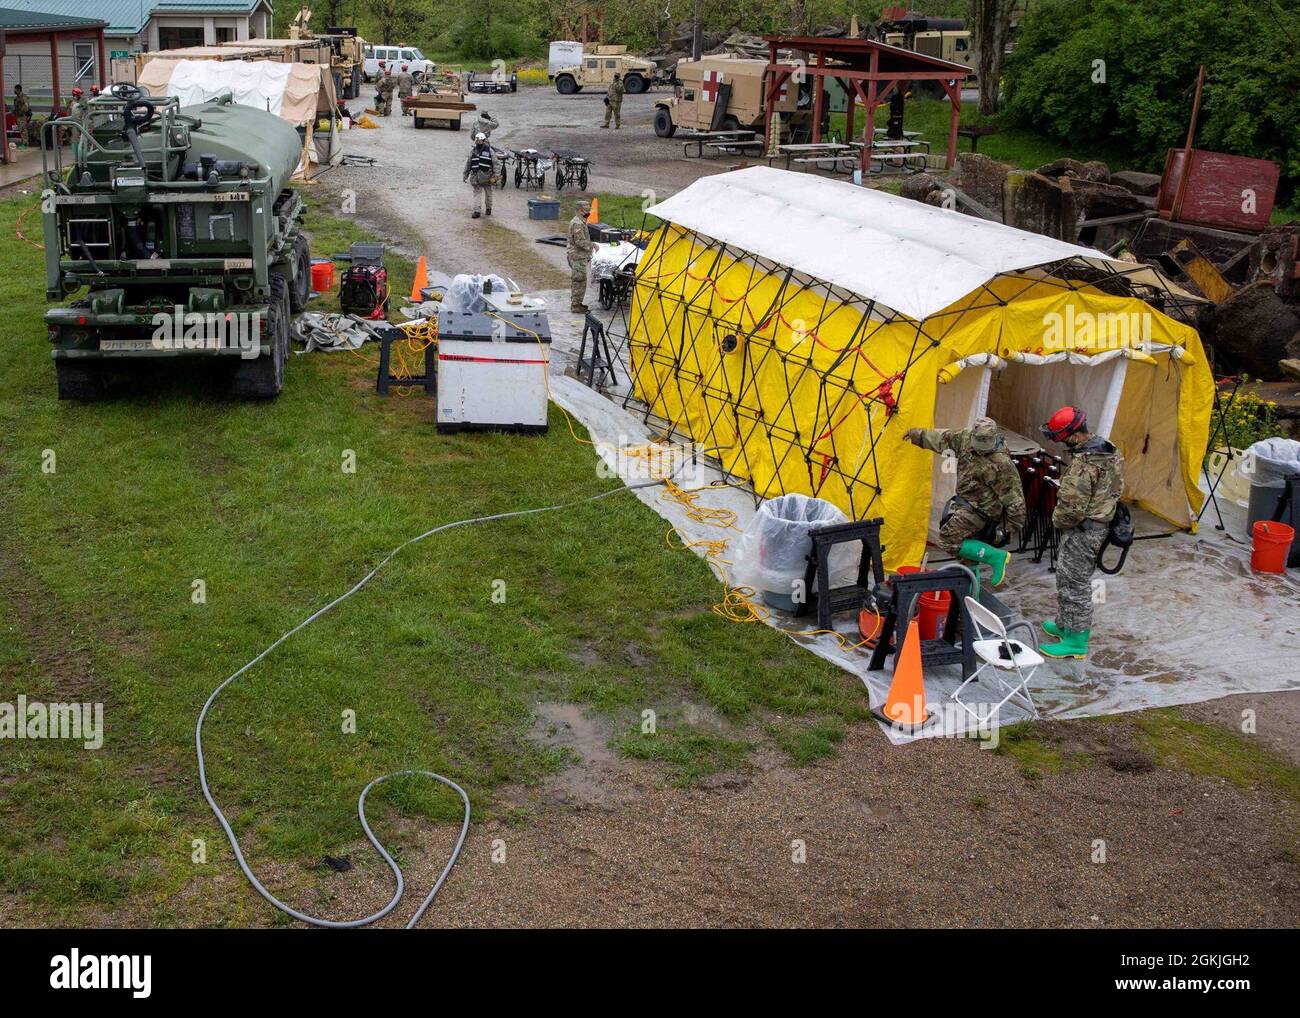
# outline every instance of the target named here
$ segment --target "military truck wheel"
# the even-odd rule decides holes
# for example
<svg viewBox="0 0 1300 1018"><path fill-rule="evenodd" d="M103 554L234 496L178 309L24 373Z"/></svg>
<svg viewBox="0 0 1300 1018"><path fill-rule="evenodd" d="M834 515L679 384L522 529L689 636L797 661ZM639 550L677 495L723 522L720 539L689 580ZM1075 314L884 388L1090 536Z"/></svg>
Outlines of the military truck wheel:
<svg viewBox="0 0 1300 1018"><path fill-rule="evenodd" d="M563 95L570 95L575 94L580 90L572 75L563 74L557 76L555 80L556 87L558 92Z"/></svg>
<svg viewBox="0 0 1300 1018"><path fill-rule="evenodd" d="M292 313L297 314L306 309L311 293L311 266L310 247L306 238L300 234L294 241L292 258L294 265L295 276L289 290L289 305Z"/></svg>
<svg viewBox="0 0 1300 1018"><path fill-rule="evenodd" d="M661 138L670 138L675 134L676 126L673 122L670 112L667 108L660 107L656 111L654 122L654 130L656 135Z"/></svg>
<svg viewBox="0 0 1300 1018"><path fill-rule="evenodd" d="M625 92L629 94L640 94L646 91L648 86L646 79L641 75L636 73L632 73L625 76L624 83Z"/></svg>
<svg viewBox="0 0 1300 1018"><path fill-rule="evenodd" d="M104 397L106 390L106 379L103 372L98 366L79 364L65 360L55 361L58 400L76 400L85 402L96 401Z"/></svg>
<svg viewBox="0 0 1300 1018"><path fill-rule="evenodd" d="M283 389L286 362L289 351L288 315L290 287L284 277L275 272L271 276L271 298L266 314L265 327L271 342L271 354L251 359L241 359L234 370L231 393L238 398L253 399L272 399Z"/></svg>

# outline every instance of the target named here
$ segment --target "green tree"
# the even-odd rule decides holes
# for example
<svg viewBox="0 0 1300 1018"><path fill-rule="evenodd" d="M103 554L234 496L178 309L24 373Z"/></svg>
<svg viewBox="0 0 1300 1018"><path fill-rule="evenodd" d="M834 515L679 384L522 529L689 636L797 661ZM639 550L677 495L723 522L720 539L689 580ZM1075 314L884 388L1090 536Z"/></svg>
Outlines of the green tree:
<svg viewBox="0 0 1300 1018"><path fill-rule="evenodd" d="M1099 147L1133 154L1128 168L1160 171L1167 149L1183 144L1191 113L1192 93L1199 65L1208 67L1197 140L1200 147L1277 161L1282 170L1282 199L1289 202L1300 180L1300 123L1296 98L1300 93L1300 61L1296 56L1300 30L1300 13L1285 10L1274 0L1044 0L1025 18L1016 50L1007 58L1005 69L1006 115L1011 122L1084 148Z"/></svg>

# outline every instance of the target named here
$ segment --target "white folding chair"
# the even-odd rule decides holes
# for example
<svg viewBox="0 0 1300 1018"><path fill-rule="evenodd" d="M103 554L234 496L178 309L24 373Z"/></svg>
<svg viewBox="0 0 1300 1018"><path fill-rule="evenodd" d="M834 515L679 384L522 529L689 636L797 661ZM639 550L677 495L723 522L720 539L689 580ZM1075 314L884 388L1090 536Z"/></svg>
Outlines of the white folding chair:
<svg viewBox="0 0 1300 1018"><path fill-rule="evenodd" d="M981 720L971 706L961 700L959 695L968 684L975 681L987 671L1005 695L990 711L997 712L1018 693L1022 696L1032 717L1038 716L1029 688L1029 681L1044 660L1035 650L1008 637L1004 622L997 614L968 595L965 599L966 612L973 625L973 651L982 663L977 670L951 694L951 698L977 721ZM1018 682L1009 681L1013 673Z"/></svg>

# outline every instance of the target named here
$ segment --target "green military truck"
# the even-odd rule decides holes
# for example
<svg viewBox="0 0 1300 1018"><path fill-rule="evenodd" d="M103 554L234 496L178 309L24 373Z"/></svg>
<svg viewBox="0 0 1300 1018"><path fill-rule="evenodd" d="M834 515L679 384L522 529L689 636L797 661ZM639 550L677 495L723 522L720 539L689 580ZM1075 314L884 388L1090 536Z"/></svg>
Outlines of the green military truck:
<svg viewBox="0 0 1300 1018"><path fill-rule="evenodd" d="M147 361L206 362L212 369L228 371L233 394L242 398L272 398L283 388L291 315L303 309L310 294L310 250L302 228L305 204L289 182L302 157L303 143L296 128L269 112L234 104L228 95L183 109L175 97L152 97L135 86L121 82L90 102L85 117L56 120L44 129L63 132L71 141L71 165L65 168L59 146L47 147L46 190L42 196L48 300L74 299L44 315L56 370L59 399L91 400L102 396L112 372L130 373Z"/></svg>

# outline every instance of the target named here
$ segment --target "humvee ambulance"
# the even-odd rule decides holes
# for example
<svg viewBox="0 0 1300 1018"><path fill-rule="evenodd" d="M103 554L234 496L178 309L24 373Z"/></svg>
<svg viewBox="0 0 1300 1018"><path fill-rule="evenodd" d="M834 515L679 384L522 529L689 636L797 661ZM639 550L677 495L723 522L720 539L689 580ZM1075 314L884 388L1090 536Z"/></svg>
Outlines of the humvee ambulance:
<svg viewBox="0 0 1300 1018"><path fill-rule="evenodd" d="M679 127L697 131L754 129L762 131L764 124L764 60L715 55L704 57L697 61L680 61L676 68L676 96L656 101L654 128L658 137L671 137ZM774 109L788 125L793 117L807 118L808 114L800 110L798 86L787 80L778 96Z"/></svg>
<svg viewBox="0 0 1300 1018"><path fill-rule="evenodd" d="M662 82L662 72L654 61L628 54L626 45L600 45L584 49L581 62L556 69L552 77L558 92L565 95L575 94L585 87L609 87L616 73L621 74L625 92L629 94L638 94L647 91L651 85Z"/></svg>

